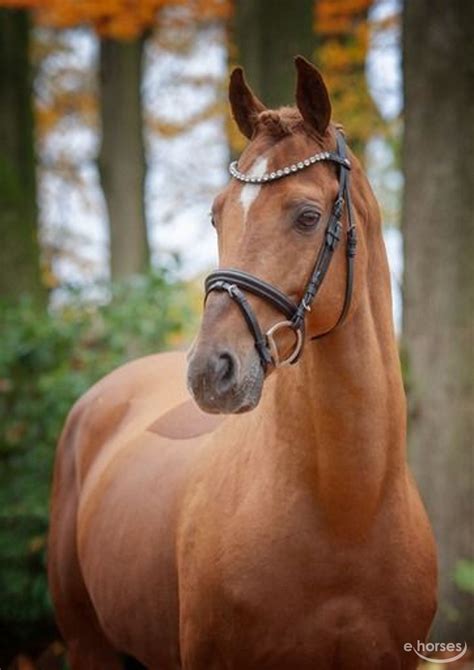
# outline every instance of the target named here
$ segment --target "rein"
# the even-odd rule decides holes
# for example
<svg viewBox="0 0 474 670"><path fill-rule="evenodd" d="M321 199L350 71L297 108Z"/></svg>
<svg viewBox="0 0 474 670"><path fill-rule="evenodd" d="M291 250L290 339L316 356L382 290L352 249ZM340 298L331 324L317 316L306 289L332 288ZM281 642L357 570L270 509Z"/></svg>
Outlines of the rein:
<svg viewBox="0 0 474 670"><path fill-rule="evenodd" d="M205 293L206 299L211 291L226 291L239 307L254 339L261 363L264 370L271 364L278 367L295 363L301 355L304 342L305 318L307 312L311 311L312 304L324 280L341 237L342 228L341 219L345 203L347 209L346 274L346 286L343 306L336 324L327 331L310 339L319 339L329 334L344 321L349 311L352 296L355 258L357 242L356 230L353 220L349 184L349 176L350 164L346 156L346 145L343 135L337 130L336 139L336 152L323 152L312 156L294 165L266 174L261 177L252 177L238 171L236 162L231 163L229 170L232 176L242 182L264 184L292 174L321 161L331 161L339 166L339 185L338 194L333 204L323 243L320 248L311 274L304 290L303 296L297 304L277 288L257 277L244 271L235 269L219 269L209 274L205 281ZM246 291L264 300L284 315L286 319L275 324L264 334L249 302L245 296ZM276 332L285 328L291 329L295 336L295 344L292 352L286 358L281 359L275 339Z"/></svg>

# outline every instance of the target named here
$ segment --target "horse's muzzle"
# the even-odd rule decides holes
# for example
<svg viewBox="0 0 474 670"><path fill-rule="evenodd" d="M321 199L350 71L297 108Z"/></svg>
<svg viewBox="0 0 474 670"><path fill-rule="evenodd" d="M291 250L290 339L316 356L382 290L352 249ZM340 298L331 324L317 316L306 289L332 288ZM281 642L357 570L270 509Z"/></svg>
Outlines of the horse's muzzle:
<svg viewBox="0 0 474 670"><path fill-rule="evenodd" d="M243 363L234 351L228 348L202 351L199 347L192 352L189 362L187 380L188 388L196 402L203 411L214 413L241 413L255 408L260 398L264 376L258 357L253 352L250 361Z"/></svg>

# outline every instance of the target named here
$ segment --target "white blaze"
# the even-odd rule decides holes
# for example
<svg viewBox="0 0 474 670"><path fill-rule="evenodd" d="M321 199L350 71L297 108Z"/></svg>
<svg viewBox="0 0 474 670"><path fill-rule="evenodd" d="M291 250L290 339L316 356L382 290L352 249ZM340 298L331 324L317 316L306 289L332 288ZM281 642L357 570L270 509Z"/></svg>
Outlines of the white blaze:
<svg viewBox="0 0 474 670"><path fill-rule="evenodd" d="M240 200L244 213L244 226L246 223L248 212L251 206L258 196L262 185L252 184L245 184L242 189L240 195ZM268 163L267 158L260 157L255 162L250 169L247 174L253 177L260 177L264 175L267 169Z"/></svg>

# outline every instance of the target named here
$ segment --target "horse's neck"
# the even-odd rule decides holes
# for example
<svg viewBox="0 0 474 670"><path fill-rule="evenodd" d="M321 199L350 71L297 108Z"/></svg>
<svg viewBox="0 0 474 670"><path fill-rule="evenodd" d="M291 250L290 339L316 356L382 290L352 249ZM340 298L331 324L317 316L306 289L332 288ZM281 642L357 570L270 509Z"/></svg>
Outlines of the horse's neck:
<svg viewBox="0 0 474 670"><path fill-rule="evenodd" d="M377 508L384 486L405 468L405 401L396 342L393 331L389 279L381 238L371 263L365 290L353 316L346 324L321 340L307 343L302 359L295 368L277 372L271 390L274 421L279 438L275 457L287 471L294 472L302 484L313 488L312 492L337 524L353 524L356 520L360 529L364 524L364 518L369 522Z"/></svg>

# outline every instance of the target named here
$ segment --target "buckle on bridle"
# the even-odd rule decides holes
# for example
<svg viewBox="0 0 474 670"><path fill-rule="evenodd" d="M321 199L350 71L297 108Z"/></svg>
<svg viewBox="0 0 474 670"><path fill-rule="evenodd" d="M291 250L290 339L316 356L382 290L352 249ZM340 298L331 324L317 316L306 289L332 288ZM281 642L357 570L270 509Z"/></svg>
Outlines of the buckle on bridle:
<svg viewBox="0 0 474 670"><path fill-rule="evenodd" d="M234 283L232 284L223 284L223 288L228 294L232 299L235 299L235 294L237 289L238 291L238 286Z"/></svg>
<svg viewBox="0 0 474 670"><path fill-rule="evenodd" d="M287 320L276 323L266 333L267 342L275 368L277 368L292 364L298 357L301 351L303 344L303 335L301 329L295 329L293 322L288 320ZM281 360L277 345L274 338L275 333L284 328L289 328L292 330L296 337L294 350L285 359Z"/></svg>

